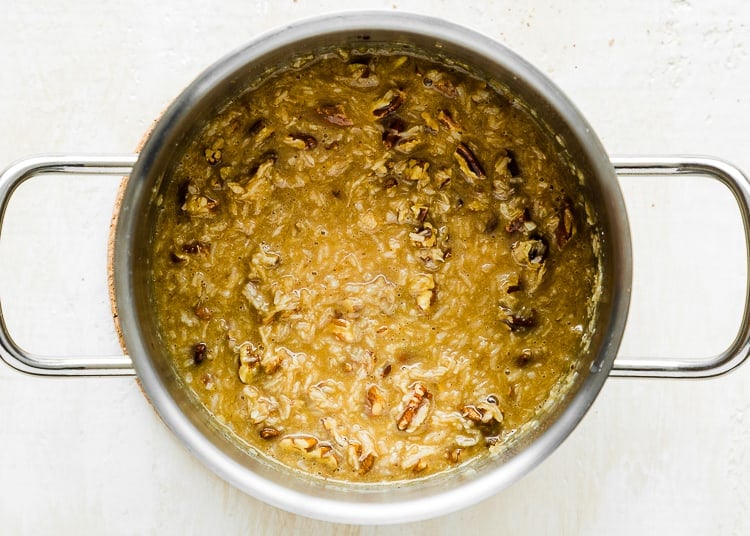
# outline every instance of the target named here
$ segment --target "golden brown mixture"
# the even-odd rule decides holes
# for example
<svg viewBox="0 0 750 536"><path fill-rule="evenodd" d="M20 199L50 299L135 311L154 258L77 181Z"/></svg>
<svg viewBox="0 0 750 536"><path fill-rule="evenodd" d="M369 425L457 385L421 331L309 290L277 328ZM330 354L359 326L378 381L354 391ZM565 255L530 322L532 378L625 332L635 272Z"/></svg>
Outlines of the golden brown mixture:
<svg viewBox="0 0 750 536"><path fill-rule="evenodd" d="M157 310L164 341L184 382L213 414L246 445L297 470L339 480L370 481L409 479L443 471L502 448L523 424L533 420L577 364L597 276L592 229L570 170L558 155L559 151L523 109L466 72L413 56L382 53L359 55L341 52L278 71L224 108L202 131L182 156L161 205L153 263Z"/></svg>

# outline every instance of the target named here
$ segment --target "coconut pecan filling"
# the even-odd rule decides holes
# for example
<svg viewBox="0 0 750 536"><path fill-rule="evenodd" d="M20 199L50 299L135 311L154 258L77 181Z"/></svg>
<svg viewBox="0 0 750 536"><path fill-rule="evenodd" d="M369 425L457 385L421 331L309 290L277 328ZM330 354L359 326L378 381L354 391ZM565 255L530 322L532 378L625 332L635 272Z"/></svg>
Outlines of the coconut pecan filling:
<svg viewBox="0 0 750 536"><path fill-rule="evenodd" d="M520 106L468 72L412 55L341 51L280 70L224 107L187 146L161 199L152 263L156 311L163 340L184 383L210 412L247 446L294 469L329 478L360 481L400 480L440 472L500 450L523 425L534 420L576 369L598 278L594 231L570 168L562 159L560 149Z"/></svg>

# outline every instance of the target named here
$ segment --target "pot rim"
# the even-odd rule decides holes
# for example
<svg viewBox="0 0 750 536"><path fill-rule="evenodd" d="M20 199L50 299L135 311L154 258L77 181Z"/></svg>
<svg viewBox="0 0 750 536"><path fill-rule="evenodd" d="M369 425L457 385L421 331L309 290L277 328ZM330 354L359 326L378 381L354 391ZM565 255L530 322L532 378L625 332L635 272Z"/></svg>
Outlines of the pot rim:
<svg viewBox="0 0 750 536"><path fill-rule="evenodd" d="M213 64L182 92L159 120L143 148L126 187L115 230L114 279L118 315L126 348L133 361L143 389L161 417L187 448L211 470L246 493L288 511L323 520L362 524L400 523L435 517L464 508L487 498L519 479L553 452L572 431L596 398L613 364L624 329L630 298L632 263L630 236L624 204L612 165L601 143L579 111L555 84L529 63L496 41L473 30L436 18L402 12L376 11L350 11L302 20L268 32ZM305 487L272 480L251 470L213 443L173 398L151 355L155 342L143 336L134 296L137 275L142 273L141 260L135 255L136 219L147 207L154 186L147 180L159 153L171 150L170 134L204 95L249 62L270 52L309 38L323 35L369 33L378 30L427 37L438 43L451 43L470 50L510 69L553 105L556 111L570 127L572 134L587 151L596 180L603 194L601 211L609 217L609 237L614 268L611 272L612 298L606 305L609 319L590 372L567 406L540 436L499 466L483 468L482 474L473 475L448 489L399 500L372 499L372 495L342 492L330 497L304 492ZM388 486L394 493L412 486Z"/></svg>

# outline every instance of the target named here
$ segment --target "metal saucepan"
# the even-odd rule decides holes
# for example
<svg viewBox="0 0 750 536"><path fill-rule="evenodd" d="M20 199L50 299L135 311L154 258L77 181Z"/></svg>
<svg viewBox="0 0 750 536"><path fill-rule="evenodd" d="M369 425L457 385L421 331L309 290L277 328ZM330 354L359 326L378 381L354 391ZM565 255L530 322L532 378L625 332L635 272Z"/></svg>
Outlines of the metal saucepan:
<svg viewBox="0 0 750 536"><path fill-rule="evenodd" d="M313 19L271 32L212 65L173 102L149 135L139 155L114 157L57 156L28 158L11 166L0 178L0 224L10 197L17 186L34 175L53 172L130 174L117 212L111 265L118 322L128 356L85 358L34 356L17 345L8 332L0 309L0 355L8 364L24 372L48 375L111 375L136 373L146 394L166 424L207 467L243 491L289 511L326 520L357 523L394 523L429 518L465 507L498 492L539 464L566 438L587 411L609 375L692 377L714 376L732 369L744 360L749 352L750 330L747 298L740 329L731 346L719 355L701 361L677 360L614 361L625 326L630 299L632 268L630 232L617 175L693 174L715 178L727 186L736 197L742 217L746 243L750 240L750 186L739 170L719 160L697 157L632 158L611 159L584 118L562 92L537 69L495 41L445 21L420 16L386 12L358 12ZM460 470L404 484L344 485L306 477L263 461L232 442L205 410L194 403L180 385L156 331L149 279L149 250L156 214L155 197L161 192L182 144L214 111L265 70L296 55L331 46L395 46L451 58L516 93L559 138L586 180L584 187L595 210L603 238L603 293L591 346L581 359L585 366L572 390L561 398L554 411L542 418L539 427L527 434L500 458L487 459Z"/></svg>

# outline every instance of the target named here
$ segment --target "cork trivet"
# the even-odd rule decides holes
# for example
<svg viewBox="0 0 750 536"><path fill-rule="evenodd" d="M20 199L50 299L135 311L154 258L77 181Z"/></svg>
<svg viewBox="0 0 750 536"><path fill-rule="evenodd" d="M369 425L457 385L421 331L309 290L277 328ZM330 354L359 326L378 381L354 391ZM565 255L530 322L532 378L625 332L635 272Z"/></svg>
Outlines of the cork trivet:
<svg viewBox="0 0 750 536"><path fill-rule="evenodd" d="M114 256L116 236L116 228L124 195L130 176L128 175L123 177L120 183L118 192L115 199L112 218L110 223L107 254L107 273L108 289L113 321L118 340L123 352L127 355L127 351L120 324L115 292L114 281ZM162 114L161 114L150 126L140 141L135 151L139 154L143 147L150 136L155 126Z"/></svg>

